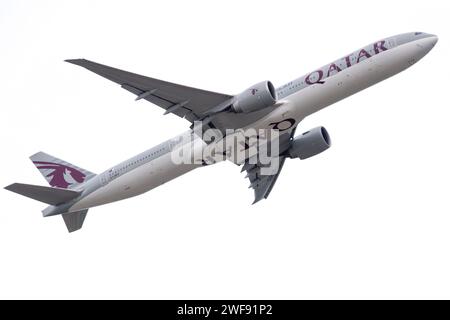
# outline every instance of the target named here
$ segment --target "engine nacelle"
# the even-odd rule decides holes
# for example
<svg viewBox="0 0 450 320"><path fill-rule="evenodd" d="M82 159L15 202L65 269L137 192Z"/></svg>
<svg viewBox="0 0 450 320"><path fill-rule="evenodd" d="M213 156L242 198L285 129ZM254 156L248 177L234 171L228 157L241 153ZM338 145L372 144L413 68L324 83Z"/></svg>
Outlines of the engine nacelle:
<svg viewBox="0 0 450 320"><path fill-rule="evenodd" d="M274 105L276 101L276 91L273 85L270 81L263 81L251 87L239 94L235 96L234 101L232 107L235 112L242 113L247 113L260 110L267 107Z"/></svg>
<svg viewBox="0 0 450 320"><path fill-rule="evenodd" d="M289 150L288 151L288 155L292 158L299 158L303 160L316 155L324 151L330 147L331 143L329 135L327 131L324 127L317 127L306 132L299 136L295 137Z"/></svg>

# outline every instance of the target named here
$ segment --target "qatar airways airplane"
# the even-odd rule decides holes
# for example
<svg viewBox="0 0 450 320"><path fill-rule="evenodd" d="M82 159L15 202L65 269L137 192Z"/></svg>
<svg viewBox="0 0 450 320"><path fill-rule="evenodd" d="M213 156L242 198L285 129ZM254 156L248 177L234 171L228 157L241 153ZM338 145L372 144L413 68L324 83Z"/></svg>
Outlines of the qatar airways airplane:
<svg viewBox="0 0 450 320"><path fill-rule="evenodd" d="M81 228L89 208L139 195L196 168L213 163L203 152L212 146L217 147L218 153L242 167L242 171L246 171L255 195L255 202L268 197L287 158L305 159L318 154L330 147L330 138L324 127L317 127L298 136L294 135L296 127L305 117L408 68L427 54L434 46L438 40L437 36L420 32L412 32L385 38L370 44L276 89L270 81L263 81L236 95L221 94L159 80L120 70L83 59L66 60L85 68L116 83L137 96L136 100L144 99L164 109L166 114L174 114L193 123L189 131L123 162L98 175L42 152L37 153L30 157L32 161L49 183L50 187L16 183L9 185L6 189L51 205L42 211L44 216L61 215L70 233ZM236 136L235 132L248 129L267 130L278 133L275 151L271 150L267 161L263 161L258 157L264 148L250 148L245 137L243 149L249 151L239 160L228 156L228 151L218 146ZM194 151L189 157L192 161L178 161L186 146ZM209 130L222 134L222 138L205 138L204 133ZM275 140L271 138L266 145L273 145ZM277 163L272 169L264 172L273 163ZM194 155L201 154L200 162ZM195 129L198 123L201 131Z"/></svg>

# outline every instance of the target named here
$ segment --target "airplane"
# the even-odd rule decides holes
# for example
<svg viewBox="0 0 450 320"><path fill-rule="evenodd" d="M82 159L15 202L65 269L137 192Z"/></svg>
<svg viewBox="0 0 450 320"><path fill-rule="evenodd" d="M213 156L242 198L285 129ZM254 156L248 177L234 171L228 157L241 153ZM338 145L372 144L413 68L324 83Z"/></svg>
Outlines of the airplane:
<svg viewBox="0 0 450 320"><path fill-rule="evenodd" d="M436 35L419 32L412 32L389 37L372 43L278 88L269 81L262 81L236 95L230 95L208 91L172 83L124 71L84 59L71 59L65 61L85 68L118 84L124 89L136 95L136 100L146 100L164 109L166 114L173 114L187 120L192 124L189 130L181 135L160 144L105 171L98 175L43 152L39 152L29 157L51 187L17 183L9 185L5 189L50 205L42 211L44 217L61 215L69 232L81 229L89 208L139 195L194 169L211 164L215 161L174 161L174 154L179 154L187 145L200 155L209 147L217 148L219 155L228 156L228 151L221 146L242 129L269 130L277 133L277 139L268 138L265 145L277 144L275 150L268 155L268 161L259 160L258 155L264 151L263 147L249 148L248 137L244 136L243 150L253 149L238 160L230 160L246 171L255 195L254 203L269 196L286 159L307 159L328 149L331 144L329 135L324 127L317 127L295 137L295 131L298 125L305 117L396 74L408 68L422 58L434 47L438 40ZM209 140L201 135L210 129L222 134L222 138ZM279 164L271 171L262 173L273 161ZM264 134L256 133L256 138L263 138ZM196 130L196 123L201 125L200 131ZM191 160L195 157L187 153Z"/></svg>

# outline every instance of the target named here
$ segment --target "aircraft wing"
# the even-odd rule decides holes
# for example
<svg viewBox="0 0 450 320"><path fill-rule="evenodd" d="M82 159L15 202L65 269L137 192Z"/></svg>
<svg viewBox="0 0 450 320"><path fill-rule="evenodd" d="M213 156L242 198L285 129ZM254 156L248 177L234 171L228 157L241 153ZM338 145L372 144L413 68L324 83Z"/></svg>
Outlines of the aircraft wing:
<svg viewBox="0 0 450 320"><path fill-rule="evenodd" d="M279 163L278 166L278 170L275 174L271 175L261 175L261 166L255 165L250 165L246 163L243 168L243 171L247 171L247 177L250 182L249 188L254 188L254 200L253 204L263 199L268 197L281 171L285 161L286 156L280 156L278 159Z"/></svg>
<svg viewBox="0 0 450 320"><path fill-rule="evenodd" d="M172 113L191 122L201 119L203 114L210 109L219 105L232 98L232 96L189 87L160 80L136 74L93 62L85 59L70 59L66 61L83 67L118 84L123 88L137 95L136 100L144 99L166 110L164 114Z"/></svg>
<svg viewBox="0 0 450 320"><path fill-rule="evenodd" d="M241 171L246 171L247 173L246 178L248 178L250 182L249 188L254 188L254 200L253 204L259 201L268 197L273 188L282 169L285 162L287 156L285 154L290 145L290 141L294 135L296 127L289 132L283 133L279 138L279 152L278 156L272 157L272 162L275 161L277 162L277 169L269 175L262 173L263 168L268 166L266 163L265 165L259 164L252 164L250 159L245 162L243 166Z"/></svg>

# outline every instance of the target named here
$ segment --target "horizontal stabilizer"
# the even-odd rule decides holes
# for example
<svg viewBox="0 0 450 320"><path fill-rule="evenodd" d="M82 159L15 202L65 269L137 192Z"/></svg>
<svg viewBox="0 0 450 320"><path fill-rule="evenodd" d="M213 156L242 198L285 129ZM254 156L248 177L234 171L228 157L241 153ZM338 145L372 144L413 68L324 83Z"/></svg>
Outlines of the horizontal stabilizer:
<svg viewBox="0 0 450 320"><path fill-rule="evenodd" d="M18 183L15 183L5 187L5 189L22 195L33 199L39 201L52 205L56 205L64 203L73 199L77 197L81 192L70 190L65 189L34 185Z"/></svg>
<svg viewBox="0 0 450 320"><path fill-rule="evenodd" d="M63 214L62 215L64 221L68 230L70 233L78 230L82 228L83 223L86 217L88 210L89 209Z"/></svg>

